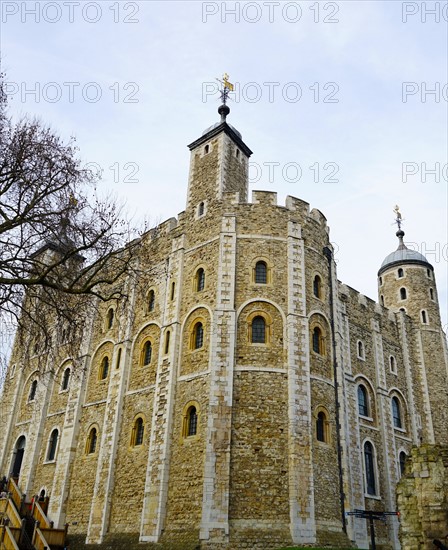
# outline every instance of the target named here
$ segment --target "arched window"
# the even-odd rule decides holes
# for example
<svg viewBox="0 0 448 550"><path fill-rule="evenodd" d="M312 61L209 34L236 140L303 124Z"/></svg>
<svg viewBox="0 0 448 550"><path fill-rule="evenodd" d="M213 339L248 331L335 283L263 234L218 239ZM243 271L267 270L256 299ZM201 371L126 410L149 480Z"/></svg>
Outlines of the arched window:
<svg viewBox="0 0 448 550"><path fill-rule="evenodd" d="M201 202L198 207L198 216L200 217L204 215L204 213L205 207L204 202Z"/></svg>
<svg viewBox="0 0 448 550"><path fill-rule="evenodd" d="M255 283L260 284L266 284L267 282L267 266L266 262L262 261L258 261L255 266Z"/></svg>
<svg viewBox="0 0 448 550"><path fill-rule="evenodd" d="M192 348L194 349L198 349L203 347L204 337L204 331L203 326L201 322L197 322L194 326L192 334Z"/></svg>
<svg viewBox="0 0 448 550"><path fill-rule="evenodd" d="M131 440L131 445L134 446L142 445L143 444L144 434L144 423L142 418L138 417L135 421L133 428Z"/></svg>
<svg viewBox="0 0 448 550"><path fill-rule="evenodd" d="M113 308L111 308L108 310L107 317L107 327L108 329L112 328L114 319L114 312Z"/></svg>
<svg viewBox="0 0 448 550"><path fill-rule="evenodd" d="M402 428L402 421L400 403L397 397L395 396L393 397L392 398L392 408L393 424L395 428Z"/></svg>
<svg viewBox="0 0 448 550"><path fill-rule="evenodd" d="M422 310L421 313L421 319L423 324L427 324L427 315L425 310Z"/></svg>
<svg viewBox="0 0 448 550"><path fill-rule="evenodd" d="M266 343L266 324L265 319L261 316L257 316L252 320L251 331L251 342L254 343L262 343L262 344Z"/></svg>
<svg viewBox="0 0 448 550"><path fill-rule="evenodd" d="M322 286L321 279L319 275L317 275L314 277L313 284L313 292L314 296L320 299L322 295Z"/></svg>
<svg viewBox="0 0 448 550"><path fill-rule="evenodd" d="M203 268L199 268L196 273L196 291L200 291L204 290L205 284L205 272Z"/></svg>
<svg viewBox="0 0 448 550"><path fill-rule="evenodd" d="M70 376L70 368L66 368L63 374L61 388L62 391L67 390L69 386Z"/></svg>
<svg viewBox="0 0 448 550"><path fill-rule="evenodd" d="M390 364L390 368L391 372L395 374L397 372L397 368L396 361L394 357L395 356L390 356L389 360Z"/></svg>
<svg viewBox="0 0 448 550"><path fill-rule="evenodd" d="M431 287L429 290L430 290L430 296L431 300L434 300L434 291Z"/></svg>
<svg viewBox="0 0 448 550"><path fill-rule="evenodd" d="M363 359L365 358L365 354L364 345L362 341L358 341L357 344L357 354L358 358Z"/></svg>
<svg viewBox="0 0 448 550"><path fill-rule="evenodd" d="M15 478L19 477L23 460L26 443L26 439L23 435L18 438L15 446L14 453L14 457L12 466L11 471L11 476Z"/></svg>
<svg viewBox="0 0 448 550"><path fill-rule="evenodd" d="M142 357L141 364L144 366L149 365L151 361L152 353L152 345L150 341L146 341L144 344L142 352Z"/></svg>
<svg viewBox="0 0 448 550"><path fill-rule="evenodd" d="M399 463L400 475L403 475L405 470L405 465L407 457L406 453L403 451L402 450L399 454Z"/></svg>
<svg viewBox="0 0 448 550"><path fill-rule="evenodd" d="M407 293L405 288L403 287L401 288L400 289L400 299L403 300L407 299Z"/></svg>
<svg viewBox="0 0 448 550"><path fill-rule="evenodd" d="M374 451L373 447L371 443L367 441L364 445L365 477L366 475L366 490L367 494L372 495L376 494L375 466L374 460Z"/></svg>
<svg viewBox="0 0 448 550"><path fill-rule="evenodd" d="M165 335L165 344L164 351L165 355L169 353L170 341L170 331L168 330Z"/></svg>
<svg viewBox="0 0 448 550"><path fill-rule="evenodd" d="M116 361L116 369L119 369L121 360L122 348L119 348L118 351L118 353Z"/></svg>
<svg viewBox="0 0 448 550"><path fill-rule="evenodd" d="M37 380L34 380L31 385L29 394L28 401L32 401L35 399L37 388Z"/></svg>
<svg viewBox="0 0 448 550"><path fill-rule="evenodd" d="M208 154L210 150L210 148L208 144L206 146L205 144L204 150L204 154Z"/></svg>
<svg viewBox="0 0 448 550"><path fill-rule="evenodd" d="M95 453L97 445L97 431L95 427L92 427L90 431L87 439L86 448L86 454L91 454Z"/></svg>
<svg viewBox="0 0 448 550"><path fill-rule="evenodd" d="M381 305L384 306L385 304L384 300L384 296L382 294L380 297L381 301Z"/></svg>
<svg viewBox="0 0 448 550"><path fill-rule="evenodd" d="M316 437L318 441L323 442L328 442L328 423L327 418L325 412L321 411L317 414L316 423Z"/></svg>
<svg viewBox="0 0 448 550"><path fill-rule="evenodd" d="M57 429L54 429L51 433L49 441L47 456L47 461L51 461L55 460L56 453L59 433Z"/></svg>
<svg viewBox="0 0 448 550"><path fill-rule="evenodd" d="M381 275L379 278L379 282L380 286L384 283L383 282Z"/></svg>
<svg viewBox="0 0 448 550"><path fill-rule="evenodd" d="M109 359L106 355L102 360L100 368L100 377L99 375L100 380L104 380L107 378L109 370Z"/></svg>
<svg viewBox="0 0 448 550"><path fill-rule="evenodd" d="M400 278L404 277L404 273L402 268L399 268L398 271L398 278Z"/></svg>
<svg viewBox="0 0 448 550"><path fill-rule="evenodd" d="M197 429L198 417L196 407L192 406L188 409L187 414L187 431L186 435L189 436L193 436L197 434Z"/></svg>
<svg viewBox="0 0 448 550"><path fill-rule="evenodd" d="M313 329L312 336L312 347L313 351L321 355L325 354L324 353L324 347L322 330L318 327L314 327Z"/></svg>
<svg viewBox="0 0 448 550"><path fill-rule="evenodd" d="M172 282L171 287L171 295L170 297L171 301L174 300L175 292L175 282Z"/></svg>
<svg viewBox="0 0 448 550"><path fill-rule="evenodd" d="M155 304L155 294L154 290L150 290L148 294L148 312L152 312L154 310Z"/></svg>
<svg viewBox="0 0 448 550"><path fill-rule="evenodd" d="M364 385L360 384L357 391L358 397L358 409L359 415L367 417L369 416L368 395L367 390Z"/></svg>

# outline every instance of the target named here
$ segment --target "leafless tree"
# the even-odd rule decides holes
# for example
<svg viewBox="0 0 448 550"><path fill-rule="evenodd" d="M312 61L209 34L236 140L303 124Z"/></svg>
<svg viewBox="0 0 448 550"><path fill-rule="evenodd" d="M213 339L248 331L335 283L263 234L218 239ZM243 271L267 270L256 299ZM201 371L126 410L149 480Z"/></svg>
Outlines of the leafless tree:
<svg viewBox="0 0 448 550"><path fill-rule="evenodd" d="M48 339L54 337L54 328L75 332L82 319L83 308L95 300L119 299L123 297L123 285L118 283L131 269L139 243L138 233L124 218L123 211L112 197L100 199L96 191L97 175L83 168L77 157L78 152L74 138L65 142L40 121L27 118L14 122L7 112L7 98L4 91L4 78L0 75L0 320L3 340L7 339L7 328L15 324L27 335L28 345L49 345ZM0 371L4 369L4 355L0 361Z"/></svg>

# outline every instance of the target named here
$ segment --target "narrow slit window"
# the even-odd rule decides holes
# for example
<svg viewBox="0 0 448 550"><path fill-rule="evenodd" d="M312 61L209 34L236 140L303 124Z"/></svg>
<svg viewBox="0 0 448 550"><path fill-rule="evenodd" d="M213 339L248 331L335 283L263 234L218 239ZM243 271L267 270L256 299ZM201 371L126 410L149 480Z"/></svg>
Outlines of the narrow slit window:
<svg viewBox="0 0 448 550"><path fill-rule="evenodd" d="M51 433L49 443L47 457L47 461L55 461L59 433L57 429L54 429Z"/></svg>
<svg viewBox="0 0 448 550"><path fill-rule="evenodd" d="M94 454L96 450L97 444L97 432L96 428L92 428L89 433L89 434L86 447L86 454Z"/></svg>
<svg viewBox="0 0 448 550"><path fill-rule="evenodd" d="M150 364L151 363L152 353L152 345L150 341L146 341L143 348L142 359L142 365L145 366Z"/></svg>
<svg viewBox="0 0 448 550"><path fill-rule="evenodd" d="M66 368L63 374L61 389L63 390L67 390L69 386L70 376L70 368Z"/></svg>
<svg viewBox="0 0 448 550"><path fill-rule="evenodd" d="M104 357L101 363L100 372L100 378L101 380L105 380L107 378L109 370L109 359L106 355L106 357Z"/></svg>
<svg viewBox="0 0 448 550"><path fill-rule="evenodd" d="M112 328L114 320L114 312L113 308L111 308L108 310L107 317L107 327L108 329Z"/></svg>
<svg viewBox="0 0 448 550"><path fill-rule="evenodd" d="M154 310L155 306L155 294L154 290L150 290L149 294L148 295L148 312L152 312Z"/></svg>
<svg viewBox="0 0 448 550"><path fill-rule="evenodd" d="M358 396L358 409L359 415L367 417L369 416L368 397L367 391L365 387L363 385L359 385L357 390Z"/></svg>
<svg viewBox="0 0 448 550"><path fill-rule="evenodd" d="M365 475L366 473L366 490L367 494L372 495L376 495L376 483L375 474L374 453L373 446L369 441L364 444Z"/></svg>
<svg viewBox="0 0 448 550"><path fill-rule="evenodd" d="M193 406L189 408L187 415L187 436L193 436L197 434L197 429L198 417L196 408Z"/></svg>

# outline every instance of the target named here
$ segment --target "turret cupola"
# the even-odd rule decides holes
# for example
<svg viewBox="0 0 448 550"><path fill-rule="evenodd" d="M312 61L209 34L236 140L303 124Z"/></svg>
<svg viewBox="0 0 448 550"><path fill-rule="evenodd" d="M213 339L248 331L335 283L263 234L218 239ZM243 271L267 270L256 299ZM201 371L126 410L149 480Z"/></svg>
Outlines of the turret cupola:
<svg viewBox="0 0 448 550"><path fill-rule="evenodd" d="M403 241L405 234L401 227L402 219L397 206L395 210L397 216L396 221L398 228L396 235L399 240L398 248L385 258L378 272L378 278L379 300L381 304L397 312L404 311L417 322L423 325L433 326L440 324L440 315L437 297L437 292L433 267L422 254L417 251L408 248Z"/></svg>
<svg viewBox="0 0 448 550"><path fill-rule="evenodd" d="M195 216L204 215L209 207L214 203L221 200L223 193L239 193L239 202L246 202L248 194L248 183L249 161L252 152L247 145L243 142L241 133L226 121L231 109L227 104L228 95L233 89L233 85L227 80L228 76L224 75L221 93L222 104L218 109L220 121L207 128L200 137L188 146L191 152L189 180L187 199L187 212L193 212Z"/></svg>

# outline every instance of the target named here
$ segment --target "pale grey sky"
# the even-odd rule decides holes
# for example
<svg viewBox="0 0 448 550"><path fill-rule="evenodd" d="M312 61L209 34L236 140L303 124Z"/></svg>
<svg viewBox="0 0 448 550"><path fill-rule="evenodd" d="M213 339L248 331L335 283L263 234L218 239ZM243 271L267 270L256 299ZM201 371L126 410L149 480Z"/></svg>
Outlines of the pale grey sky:
<svg viewBox="0 0 448 550"><path fill-rule="evenodd" d="M130 211L155 223L176 215L185 208L189 155L187 144L199 137L205 128L217 121L218 94L213 94L216 78L226 71L237 86L228 121L242 133L244 140L252 150L251 188L277 191L280 205L288 194L304 199L327 216L336 253L340 280L377 300L376 273L384 257L396 247L393 207L399 203L405 220L406 241L425 255L435 268L444 323L448 321L447 134L448 84L447 63L447 2L354 1L332 2L110 2L1 2L1 36L2 68L7 74L13 115L37 115L65 137L75 134L83 159L103 167L103 188L125 199Z"/></svg>

